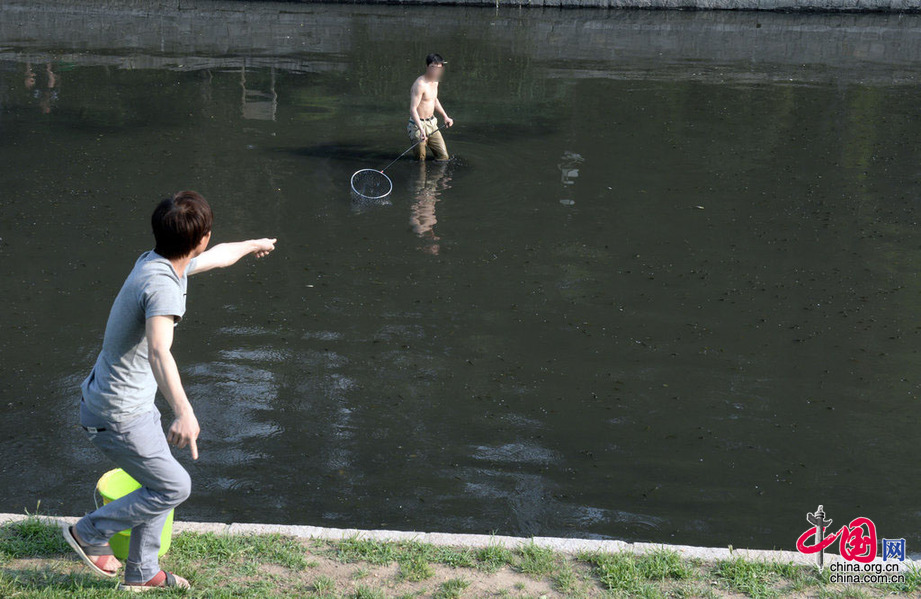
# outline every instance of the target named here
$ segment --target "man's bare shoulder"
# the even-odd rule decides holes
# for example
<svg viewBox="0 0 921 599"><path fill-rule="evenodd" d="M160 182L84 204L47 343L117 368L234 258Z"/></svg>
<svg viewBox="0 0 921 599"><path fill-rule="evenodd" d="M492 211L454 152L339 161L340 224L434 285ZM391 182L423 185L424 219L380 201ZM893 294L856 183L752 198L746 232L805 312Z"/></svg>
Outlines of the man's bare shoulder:
<svg viewBox="0 0 921 599"><path fill-rule="evenodd" d="M420 90L424 92L432 92L437 91L438 87L438 81L430 81L426 80L424 75L417 77L411 89L414 91Z"/></svg>

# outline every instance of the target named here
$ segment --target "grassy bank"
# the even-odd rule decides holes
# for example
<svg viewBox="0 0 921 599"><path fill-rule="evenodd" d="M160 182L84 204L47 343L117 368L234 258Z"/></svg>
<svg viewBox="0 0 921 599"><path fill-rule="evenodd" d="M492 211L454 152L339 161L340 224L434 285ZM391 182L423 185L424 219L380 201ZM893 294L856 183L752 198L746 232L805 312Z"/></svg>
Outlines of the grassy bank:
<svg viewBox="0 0 921 599"><path fill-rule="evenodd" d="M683 560L676 554L665 550L645 555L592 553L570 556L532 545L514 551L497 546L482 548L445 547L418 543L387 543L356 538L340 541L305 540L275 535L243 536L185 533L175 536L173 546L161 565L190 579L195 589L190 593L164 593L157 596L183 594L198 597L295 597L368 599L430 597L441 599L485 597L758 597L848 597L921 596L921 572L908 573L904 584L887 586L833 585L825 574L808 567L747 561L740 559L710 563ZM61 540L57 525L32 518L0 527L0 597L79 598L124 597L114 581L92 577Z"/></svg>

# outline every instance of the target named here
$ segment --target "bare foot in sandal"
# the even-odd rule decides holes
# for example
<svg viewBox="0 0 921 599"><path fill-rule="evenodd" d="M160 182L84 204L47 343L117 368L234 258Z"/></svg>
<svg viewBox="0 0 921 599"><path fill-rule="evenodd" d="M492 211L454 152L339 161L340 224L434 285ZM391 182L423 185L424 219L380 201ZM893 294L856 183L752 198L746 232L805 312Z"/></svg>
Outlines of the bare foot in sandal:
<svg viewBox="0 0 921 599"><path fill-rule="evenodd" d="M74 550L87 566L96 574L107 577L115 577L122 564L114 556L109 544L99 545L92 545L86 544L78 536L74 527L64 524L62 528L62 535L66 541Z"/></svg>
<svg viewBox="0 0 921 599"><path fill-rule="evenodd" d="M132 592L145 592L154 590L169 589L173 588L180 589L190 589L192 585L184 578L171 573L162 570L146 583L125 583L118 586L120 590Z"/></svg>

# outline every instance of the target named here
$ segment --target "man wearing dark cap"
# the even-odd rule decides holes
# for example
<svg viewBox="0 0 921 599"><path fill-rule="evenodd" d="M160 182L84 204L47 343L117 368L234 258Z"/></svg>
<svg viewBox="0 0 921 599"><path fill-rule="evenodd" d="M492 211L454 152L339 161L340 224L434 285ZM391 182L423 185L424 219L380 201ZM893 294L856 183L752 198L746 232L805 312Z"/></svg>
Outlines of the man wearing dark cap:
<svg viewBox="0 0 921 599"><path fill-rule="evenodd" d="M422 142L414 147L414 155L419 160L425 160L429 149L435 160L443 161L450 159L443 137L438 129L438 123L435 113L439 113L443 118L446 127L453 127L453 122L442 106L438 98L438 87L445 69L446 62L438 53L428 54L426 61L426 71L416 79L411 89L410 117L407 129L410 139L414 142Z"/></svg>

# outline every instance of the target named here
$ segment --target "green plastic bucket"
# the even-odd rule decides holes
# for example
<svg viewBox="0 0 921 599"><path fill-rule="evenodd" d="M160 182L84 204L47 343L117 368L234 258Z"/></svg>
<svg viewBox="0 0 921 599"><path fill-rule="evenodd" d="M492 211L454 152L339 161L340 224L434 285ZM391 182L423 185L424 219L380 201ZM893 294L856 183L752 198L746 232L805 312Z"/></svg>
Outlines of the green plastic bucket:
<svg viewBox="0 0 921 599"><path fill-rule="evenodd" d="M98 480L96 488L103 501L103 505L120 498L140 488L142 486L123 470L118 468L107 472ZM125 530L114 535L109 541L112 551L117 558L121 560L127 559L129 548L131 530ZM163 556L169 550L171 543L174 511L170 510L161 534L161 544L158 556Z"/></svg>

